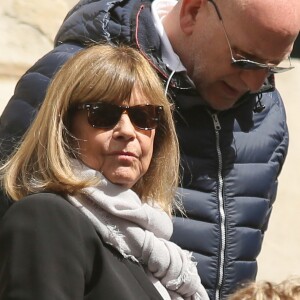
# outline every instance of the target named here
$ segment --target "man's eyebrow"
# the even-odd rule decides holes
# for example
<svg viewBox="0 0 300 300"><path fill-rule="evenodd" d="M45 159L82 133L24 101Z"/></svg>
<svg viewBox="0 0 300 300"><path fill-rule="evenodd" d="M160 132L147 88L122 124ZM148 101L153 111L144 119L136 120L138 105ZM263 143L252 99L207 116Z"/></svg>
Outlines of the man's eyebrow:
<svg viewBox="0 0 300 300"><path fill-rule="evenodd" d="M280 63L283 60L288 59L289 56L287 55L281 60L272 60L265 58L260 57L252 53L246 52L242 50L237 48L238 47L232 47L233 51L233 54L236 54L241 56L246 59L252 60L263 63L267 63L276 65Z"/></svg>
<svg viewBox="0 0 300 300"><path fill-rule="evenodd" d="M251 59L259 61L259 60L262 61L266 60L252 53L244 51L236 47L232 46L233 51L235 51L232 53L239 55L248 59Z"/></svg>

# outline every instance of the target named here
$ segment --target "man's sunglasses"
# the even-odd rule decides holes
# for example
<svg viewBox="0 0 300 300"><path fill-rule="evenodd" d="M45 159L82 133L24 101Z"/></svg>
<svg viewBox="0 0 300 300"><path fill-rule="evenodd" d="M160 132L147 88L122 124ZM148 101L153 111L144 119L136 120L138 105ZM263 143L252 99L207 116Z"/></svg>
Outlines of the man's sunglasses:
<svg viewBox="0 0 300 300"><path fill-rule="evenodd" d="M287 71L288 71L294 68L291 64L291 62L290 55L288 58L289 66L285 67L279 66L278 65L262 63L244 58L240 59L235 59L233 55L233 51L230 42L220 11L218 7L214 1L212 0L208 0L214 7L218 16L218 17L222 24L223 29L229 48L231 56L231 63L232 65L241 69L253 70L257 70L266 69L270 74L281 73Z"/></svg>
<svg viewBox="0 0 300 300"><path fill-rule="evenodd" d="M150 130L154 129L158 126L160 119L161 114L163 111L163 106L153 105L148 104L144 105L126 106L119 106L114 104L102 102L96 103L82 104L76 107L79 110L88 110L88 122L92 127L102 129L106 129L114 127L119 121L123 113L127 113L133 125L138 128L144 130Z"/></svg>

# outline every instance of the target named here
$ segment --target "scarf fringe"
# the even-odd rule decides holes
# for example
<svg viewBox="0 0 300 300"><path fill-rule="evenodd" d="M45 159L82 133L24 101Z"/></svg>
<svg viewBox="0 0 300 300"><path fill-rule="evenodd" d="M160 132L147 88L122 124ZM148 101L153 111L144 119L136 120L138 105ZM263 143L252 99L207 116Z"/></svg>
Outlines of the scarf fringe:
<svg viewBox="0 0 300 300"><path fill-rule="evenodd" d="M107 229L109 230L110 234L111 241L109 241L106 243L114 247L117 245L117 249L124 258L132 260L134 262L139 263L138 259L134 256L130 254L126 254L126 253L123 249L127 248L126 247L126 244L124 240L124 236L117 227L116 225L107 225Z"/></svg>

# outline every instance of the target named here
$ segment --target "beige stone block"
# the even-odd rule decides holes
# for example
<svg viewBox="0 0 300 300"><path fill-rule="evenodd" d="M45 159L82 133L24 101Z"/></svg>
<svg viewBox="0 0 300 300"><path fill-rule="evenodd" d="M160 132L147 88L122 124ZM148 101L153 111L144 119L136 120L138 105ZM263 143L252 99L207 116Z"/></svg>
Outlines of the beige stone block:
<svg viewBox="0 0 300 300"><path fill-rule="evenodd" d="M0 76L19 76L39 58L53 48L53 42L55 35L65 16L69 8L65 0L9 0L1 2L0 17L0 30L1 34L0 45Z"/></svg>
<svg viewBox="0 0 300 300"><path fill-rule="evenodd" d="M4 12L9 16L20 24L26 24L38 31L43 35L45 35L48 39L53 40L58 28L62 22L68 10L68 6L65 0L42 0L44 1L36 0L8 0L4 6Z"/></svg>

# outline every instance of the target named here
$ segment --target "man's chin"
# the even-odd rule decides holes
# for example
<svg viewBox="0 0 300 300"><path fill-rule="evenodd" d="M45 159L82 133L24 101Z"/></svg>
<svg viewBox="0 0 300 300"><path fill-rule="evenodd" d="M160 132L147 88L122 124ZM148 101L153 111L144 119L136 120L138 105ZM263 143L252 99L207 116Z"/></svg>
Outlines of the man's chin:
<svg viewBox="0 0 300 300"><path fill-rule="evenodd" d="M228 101L230 100L222 99L223 100L217 99L219 100L210 101L206 101L207 105L212 109L216 111L224 111L229 109L233 107L237 101L238 100L234 100Z"/></svg>
<svg viewBox="0 0 300 300"><path fill-rule="evenodd" d="M208 106L212 109L218 111L223 111L227 110L231 108L235 105L242 95L241 93L237 93L234 95L228 95L228 93L225 93L224 90L218 88L218 86L211 86L208 92L206 93L202 89L202 93L199 93L206 104Z"/></svg>

